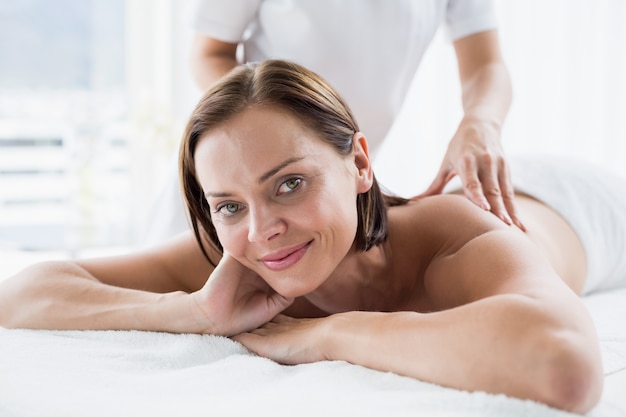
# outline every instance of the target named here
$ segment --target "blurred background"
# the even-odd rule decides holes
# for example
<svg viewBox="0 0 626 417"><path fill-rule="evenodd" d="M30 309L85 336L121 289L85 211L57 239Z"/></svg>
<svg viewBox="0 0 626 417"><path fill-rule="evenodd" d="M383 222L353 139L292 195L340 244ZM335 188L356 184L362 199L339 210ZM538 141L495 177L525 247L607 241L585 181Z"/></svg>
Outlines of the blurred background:
<svg viewBox="0 0 626 417"><path fill-rule="evenodd" d="M177 144L189 114L200 95L191 79L188 57L192 33L187 25L188 0L0 0L0 266L22 261L21 255L46 253L64 257L115 251L141 244L154 219L150 215L159 192L176 173ZM495 0L499 18L502 49L513 79L514 100L503 134L505 150L511 154L535 152L565 155L599 164L626 177L626 2L622 0ZM401 116L374 162L379 180L389 189L406 197L423 191L433 178L461 114L460 94L452 47L442 31L430 47L413 84Z"/></svg>
<svg viewBox="0 0 626 417"><path fill-rule="evenodd" d="M188 52L191 37L183 15L187 2L168 0L0 0L0 249L41 250L60 249L74 256L88 248L127 247L141 239L150 207L168 176L175 175L176 146L186 119L199 95L189 75Z"/></svg>
<svg viewBox="0 0 626 417"><path fill-rule="evenodd" d="M513 85L513 103L504 127L503 142L507 154L544 153L569 156L601 165L626 177L626 24L626 2L622 0L494 0L499 23L499 32L503 54L510 71ZM411 195L422 191L434 178L449 140L454 133L461 115L460 93L453 49L441 32L425 57L403 110L403 114L392 132L393 140L386 142L377 161L380 167L377 173L382 182L396 192ZM414 175L401 171L406 166L414 166L417 171Z"/></svg>

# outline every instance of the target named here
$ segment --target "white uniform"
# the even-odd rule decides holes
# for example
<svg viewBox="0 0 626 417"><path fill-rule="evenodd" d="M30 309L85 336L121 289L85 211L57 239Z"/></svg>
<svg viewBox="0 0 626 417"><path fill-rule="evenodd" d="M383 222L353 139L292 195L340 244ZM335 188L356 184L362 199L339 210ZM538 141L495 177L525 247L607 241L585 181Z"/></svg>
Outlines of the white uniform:
<svg viewBox="0 0 626 417"><path fill-rule="evenodd" d="M197 0L191 11L192 27L199 33L227 42L243 44L243 62L251 62L274 58L296 62L316 72L333 85L351 107L362 131L366 134L372 151L378 149L396 118L425 51L438 29L444 22L450 39L455 40L468 35L496 28L496 20L491 0Z"/></svg>

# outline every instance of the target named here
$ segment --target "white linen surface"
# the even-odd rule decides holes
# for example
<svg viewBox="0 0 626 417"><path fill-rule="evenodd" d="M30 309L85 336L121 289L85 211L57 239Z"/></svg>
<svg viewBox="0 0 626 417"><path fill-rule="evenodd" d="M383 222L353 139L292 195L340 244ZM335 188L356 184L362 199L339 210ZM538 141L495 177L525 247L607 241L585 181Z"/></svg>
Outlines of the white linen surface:
<svg viewBox="0 0 626 417"><path fill-rule="evenodd" d="M8 330L0 328L0 417L143 416L237 416L262 415L285 416L381 416L478 417L501 416L564 417L572 415L534 402L481 393L471 393L445 388L389 373L375 371L340 361L324 362L294 366L284 366L252 354L240 345L224 337L132 331L52 331ZM587 297L585 301L593 315L602 345L605 373L609 374L626 368L626 289ZM598 417L626 416L626 410L604 400L589 416Z"/></svg>
<svg viewBox="0 0 626 417"><path fill-rule="evenodd" d="M583 297L583 301L592 315L601 344L602 357L605 375L609 375L626 369L626 288L588 295ZM623 393L626 398L626 386Z"/></svg>

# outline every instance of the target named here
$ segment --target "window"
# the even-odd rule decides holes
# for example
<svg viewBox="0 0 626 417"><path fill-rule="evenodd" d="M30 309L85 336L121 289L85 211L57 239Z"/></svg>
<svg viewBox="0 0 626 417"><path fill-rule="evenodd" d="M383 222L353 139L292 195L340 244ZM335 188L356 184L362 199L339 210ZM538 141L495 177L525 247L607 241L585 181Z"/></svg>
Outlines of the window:
<svg viewBox="0 0 626 417"><path fill-rule="evenodd" d="M0 0L0 130L0 247L24 249L73 248L89 246L124 245L130 240L131 191L128 126L129 114L126 75L126 6L124 0Z"/></svg>

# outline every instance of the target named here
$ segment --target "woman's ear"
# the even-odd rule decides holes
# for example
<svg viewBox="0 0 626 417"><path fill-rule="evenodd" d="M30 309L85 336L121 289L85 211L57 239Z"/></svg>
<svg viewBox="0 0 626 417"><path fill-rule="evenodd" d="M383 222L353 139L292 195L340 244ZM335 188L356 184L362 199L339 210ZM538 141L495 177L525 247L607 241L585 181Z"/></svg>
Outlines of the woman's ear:
<svg viewBox="0 0 626 417"><path fill-rule="evenodd" d="M363 193L368 192L373 183L373 170L369 155L368 145L366 137L360 132L356 132L353 137L353 149L354 161L358 172L357 175L357 193Z"/></svg>

